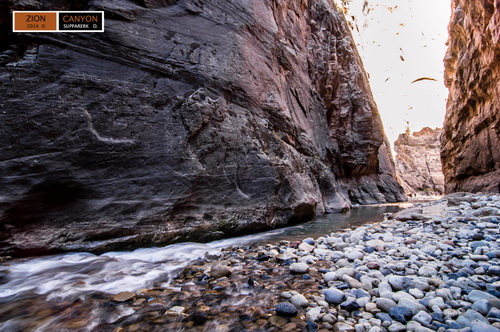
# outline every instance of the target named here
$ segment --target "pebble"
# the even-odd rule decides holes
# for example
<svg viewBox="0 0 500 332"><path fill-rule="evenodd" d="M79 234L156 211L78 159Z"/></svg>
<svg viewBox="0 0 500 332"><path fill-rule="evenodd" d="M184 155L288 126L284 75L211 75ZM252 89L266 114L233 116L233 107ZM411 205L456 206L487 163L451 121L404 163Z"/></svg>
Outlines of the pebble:
<svg viewBox="0 0 500 332"><path fill-rule="evenodd" d="M428 265L424 265L418 270L418 274L419 276L428 277L436 276L437 274L437 270L433 267Z"/></svg>
<svg viewBox="0 0 500 332"><path fill-rule="evenodd" d="M337 305L343 302L345 298L345 294L341 290L335 289L328 289L324 291L325 301L331 304Z"/></svg>
<svg viewBox="0 0 500 332"><path fill-rule="evenodd" d="M364 254L361 252L357 250L354 250L345 254L346 258L350 260L351 261L353 261L357 259L361 260L363 258Z"/></svg>
<svg viewBox="0 0 500 332"><path fill-rule="evenodd" d="M389 284L395 289L398 290L408 290L411 288L415 287L415 285L414 280L408 277L399 276L393 275L391 275L388 279Z"/></svg>
<svg viewBox="0 0 500 332"><path fill-rule="evenodd" d="M354 332L356 331L354 327L353 326L343 322L339 322L334 325L333 330L335 332Z"/></svg>
<svg viewBox="0 0 500 332"><path fill-rule="evenodd" d="M276 314L283 317L292 317L297 316L298 312L297 307L292 304L288 302L283 302L276 305L275 310L276 310Z"/></svg>
<svg viewBox="0 0 500 332"><path fill-rule="evenodd" d="M290 271L293 273L302 274L306 273L309 269L309 265L305 263L301 262L303 263L294 263L289 266Z"/></svg>
<svg viewBox="0 0 500 332"><path fill-rule="evenodd" d="M300 294L296 294L298 295L295 295L290 298L290 302L298 308L302 307L306 307L309 305L309 301L302 295Z"/></svg>
<svg viewBox="0 0 500 332"><path fill-rule="evenodd" d="M406 210L380 223L364 225L355 229L327 234L319 238L293 242L284 241L257 248L240 248L236 251L227 250L222 257L213 258L198 269L193 269L182 296L190 298L191 302L178 296L170 298L131 293L129 298L112 306L132 306L138 317L147 317L140 311L148 302L175 303L183 319L179 326L169 325L164 329L182 330L183 324L193 324L203 330L216 330L215 322L229 330L331 331L376 332L398 331L480 332L499 331L500 316L500 236L497 213L500 206L500 196L462 194L458 205L446 207L447 200L420 204L412 211ZM221 303L226 303L233 296L243 309L237 312L216 309ZM274 303L266 304L268 294L275 294ZM229 270L218 275L214 271L219 270ZM234 327L224 315L236 322ZM128 324L123 330L134 330Z"/></svg>
<svg viewBox="0 0 500 332"><path fill-rule="evenodd" d="M309 253L314 251L315 247L309 243L303 242L298 246L298 249Z"/></svg>
<svg viewBox="0 0 500 332"><path fill-rule="evenodd" d="M398 306L404 307L406 308L414 315L421 311L425 311L427 309L423 305L415 301L411 300L407 298L403 298L398 302Z"/></svg>
<svg viewBox="0 0 500 332"><path fill-rule="evenodd" d="M307 318L314 322L318 321L322 310L321 307L315 307L317 308L312 308L308 310L306 314Z"/></svg>
<svg viewBox="0 0 500 332"><path fill-rule="evenodd" d="M118 302L124 302L132 299L135 298L136 294L132 292L125 291L117 294L112 297L113 301Z"/></svg>
<svg viewBox="0 0 500 332"><path fill-rule="evenodd" d="M376 300L376 306L381 310L385 312L389 312L389 310L393 307L397 306L396 302L393 301L393 300L385 298L379 298L377 299Z"/></svg>
<svg viewBox="0 0 500 332"><path fill-rule="evenodd" d="M396 307L392 307L389 311L389 315L395 320L401 323L405 324L410 320L413 315L410 309L406 307L400 306L394 306Z"/></svg>
<svg viewBox="0 0 500 332"><path fill-rule="evenodd" d="M488 314L492 307L492 304L488 301L490 300L481 300L474 302L474 303L471 308L471 309L476 311L485 316Z"/></svg>
<svg viewBox="0 0 500 332"><path fill-rule="evenodd" d="M443 310L447 308L447 306L444 301L442 297L435 297L435 298L430 300L428 305L431 309L433 306L437 306L439 309Z"/></svg>
<svg viewBox="0 0 500 332"><path fill-rule="evenodd" d="M472 332L500 332L500 329L493 326L485 322L477 320L476 320L472 322L470 327L471 327Z"/></svg>
<svg viewBox="0 0 500 332"><path fill-rule="evenodd" d="M482 300L496 299L496 297L492 295L482 291L476 290L472 290L468 295L468 297L469 301L474 302Z"/></svg>
<svg viewBox="0 0 500 332"><path fill-rule="evenodd" d="M422 299L424 297L424 293L418 289L414 288L413 288L409 290L409 294L413 296L414 298L418 299Z"/></svg>
<svg viewBox="0 0 500 332"><path fill-rule="evenodd" d="M355 311L361 307L356 301L357 300L350 298L352 299L348 299L340 304L340 308L349 312Z"/></svg>
<svg viewBox="0 0 500 332"><path fill-rule="evenodd" d="M219 278L224 277L228 277L233 273L232 269L223 262L217 262L212 265L209 273L211 277L218 279Z"/></svg>
<svg viewBox="0 0 500 332"><path fill-rule="evenodd" d="M433 317L426 312L424 311L419 311L416 315L411 318L415 321L416 321L425 326L430 324L432 322L433 318Z"/></svg>

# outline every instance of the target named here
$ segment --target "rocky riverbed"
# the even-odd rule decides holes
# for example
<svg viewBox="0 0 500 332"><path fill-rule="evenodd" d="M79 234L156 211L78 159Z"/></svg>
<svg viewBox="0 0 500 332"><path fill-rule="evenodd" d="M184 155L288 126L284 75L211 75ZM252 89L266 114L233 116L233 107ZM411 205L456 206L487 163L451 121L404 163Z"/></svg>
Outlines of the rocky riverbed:
<svg viewBox="0 0 500 332"><path fill-rule="evenodd" d="M500 196L462 194L450 195L439 201L421 204L393 215L389 213L383 222L365 225L352 230L328 234L316 239L310 238L291 243L287 241L258 247L233 247L222 250L221 255L210 255L184 268L173 281L156 287L111 295L100 294L63 304L48 304L29 314L36 319L45 322L47 327L66 330L133 331L402 331L468 331L477 332L500 331L500 250L499 246ZM99 319L88 320L90 308L94 308L97 302L104 313ZM68 314L57 319L50 319L52 313L66 309Z"/></svg>

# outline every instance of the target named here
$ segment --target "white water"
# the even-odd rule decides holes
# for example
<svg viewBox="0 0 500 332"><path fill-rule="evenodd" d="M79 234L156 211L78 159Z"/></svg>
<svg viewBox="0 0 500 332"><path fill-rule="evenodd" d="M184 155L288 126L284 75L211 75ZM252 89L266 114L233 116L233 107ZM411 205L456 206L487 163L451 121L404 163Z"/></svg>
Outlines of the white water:
<svg viewBox="0 0 500 332"><path fill-rule="evenodd" d="M75 253L20 260L0 268L0 276L4 276L7 281L0 285L0 303L14 300L27 294L48 295L47 299L64 298L91 291L98 291L113 294L123 291L133 291L150 287L159 282L163 287L168 286L171 277L178 271L190 263L207 255L218 255L221 249L232 246L248 244L283 232L285 230L281 229L266 233L222 240L204 244L198 243L181 243L159 248L148 248L125 252L110 252L100 255L95 255L88 253Z"/></svg>

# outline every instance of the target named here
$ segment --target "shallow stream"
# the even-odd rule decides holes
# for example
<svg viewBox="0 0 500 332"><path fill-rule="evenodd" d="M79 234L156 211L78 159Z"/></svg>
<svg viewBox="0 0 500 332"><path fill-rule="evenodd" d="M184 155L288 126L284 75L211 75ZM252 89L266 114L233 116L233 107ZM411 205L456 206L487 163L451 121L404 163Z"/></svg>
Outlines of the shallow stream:
<svg viewBox="0 0 500 332"><path fill-rule="evenodd" d="M343 213L330 214L307 223L252 235L205 243L179 243L160 248L146 248L125 252L110 252L100 255L95 255L88 253L73 253L8 261L0 266L0 332L31 331L52 331L56 330L69 331L91 331L106 314L106 308L102 304L104 299L109 299L109 294L115 294L125 291L133 292L145 288L163 287L168 288L170 281L186 266L208 255L215 256L224 248L235 246L252 246L269 243L276 243L282 240L295 241L310 237L315 238L346 229L383 220L383 214L395 212L401 208L397 205L361 207ZM130 313L113 311L112 315L103 318L111 322ZM80 306L84 303L96 303L95 307ZM76 309L82 307L83 313Z"/></svg>

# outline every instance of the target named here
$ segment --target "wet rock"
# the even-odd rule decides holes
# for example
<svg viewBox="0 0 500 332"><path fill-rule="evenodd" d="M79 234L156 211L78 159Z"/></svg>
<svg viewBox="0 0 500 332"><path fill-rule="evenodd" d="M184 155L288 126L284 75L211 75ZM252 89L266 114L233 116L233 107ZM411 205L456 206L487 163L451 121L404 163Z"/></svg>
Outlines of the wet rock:
<svg viewBox="0 0 500 332"><path fill-rule="evenodd" d="M136 294L132 292L125 291L114 295L115 296L112 296L113 301L118 302L123 302L131 300L135 298Z"/></svg>
<svg viewBox="0 0 500 332"><path fill-rule="evenodd" d="M185 308L180 306L176 306L169 308L165 313L165 315L179 316L184 314Z"/></svg>
<svg viewBox="0 0 500 332"><path fill-rule="evenodd" d="M283 302L276 305L275 310L276 310L276 314L283 317L293 317L297 316L298 311L296 307L292 304L288 302Z"/></svg>
<svg viewBox="0 0 500 332"><path fill-rule="evenodd" d="M209 273L211 277L215 278L216 279L224 277L230 277L233 272L233 270L228 266L226 262L217 262L212 265Z"/></svg>
<svg viewBox="0 0 500 332"><path fill-rule="evenodd" d="M272 315L274 316L269 317L268 321L274 326L280 328L284 326L288 323L288 320L281 315L280 316L276 315ZM287 317L291 317L289 316L284 316Z"/></svg>
<svg viewBox="0 0 500 332"><path fill-rule="evenodd" d="M309 320L307 321L306 322L306 327L308 332L316 332L318 328L318 325L314 322L310 320Z"/></svg>

